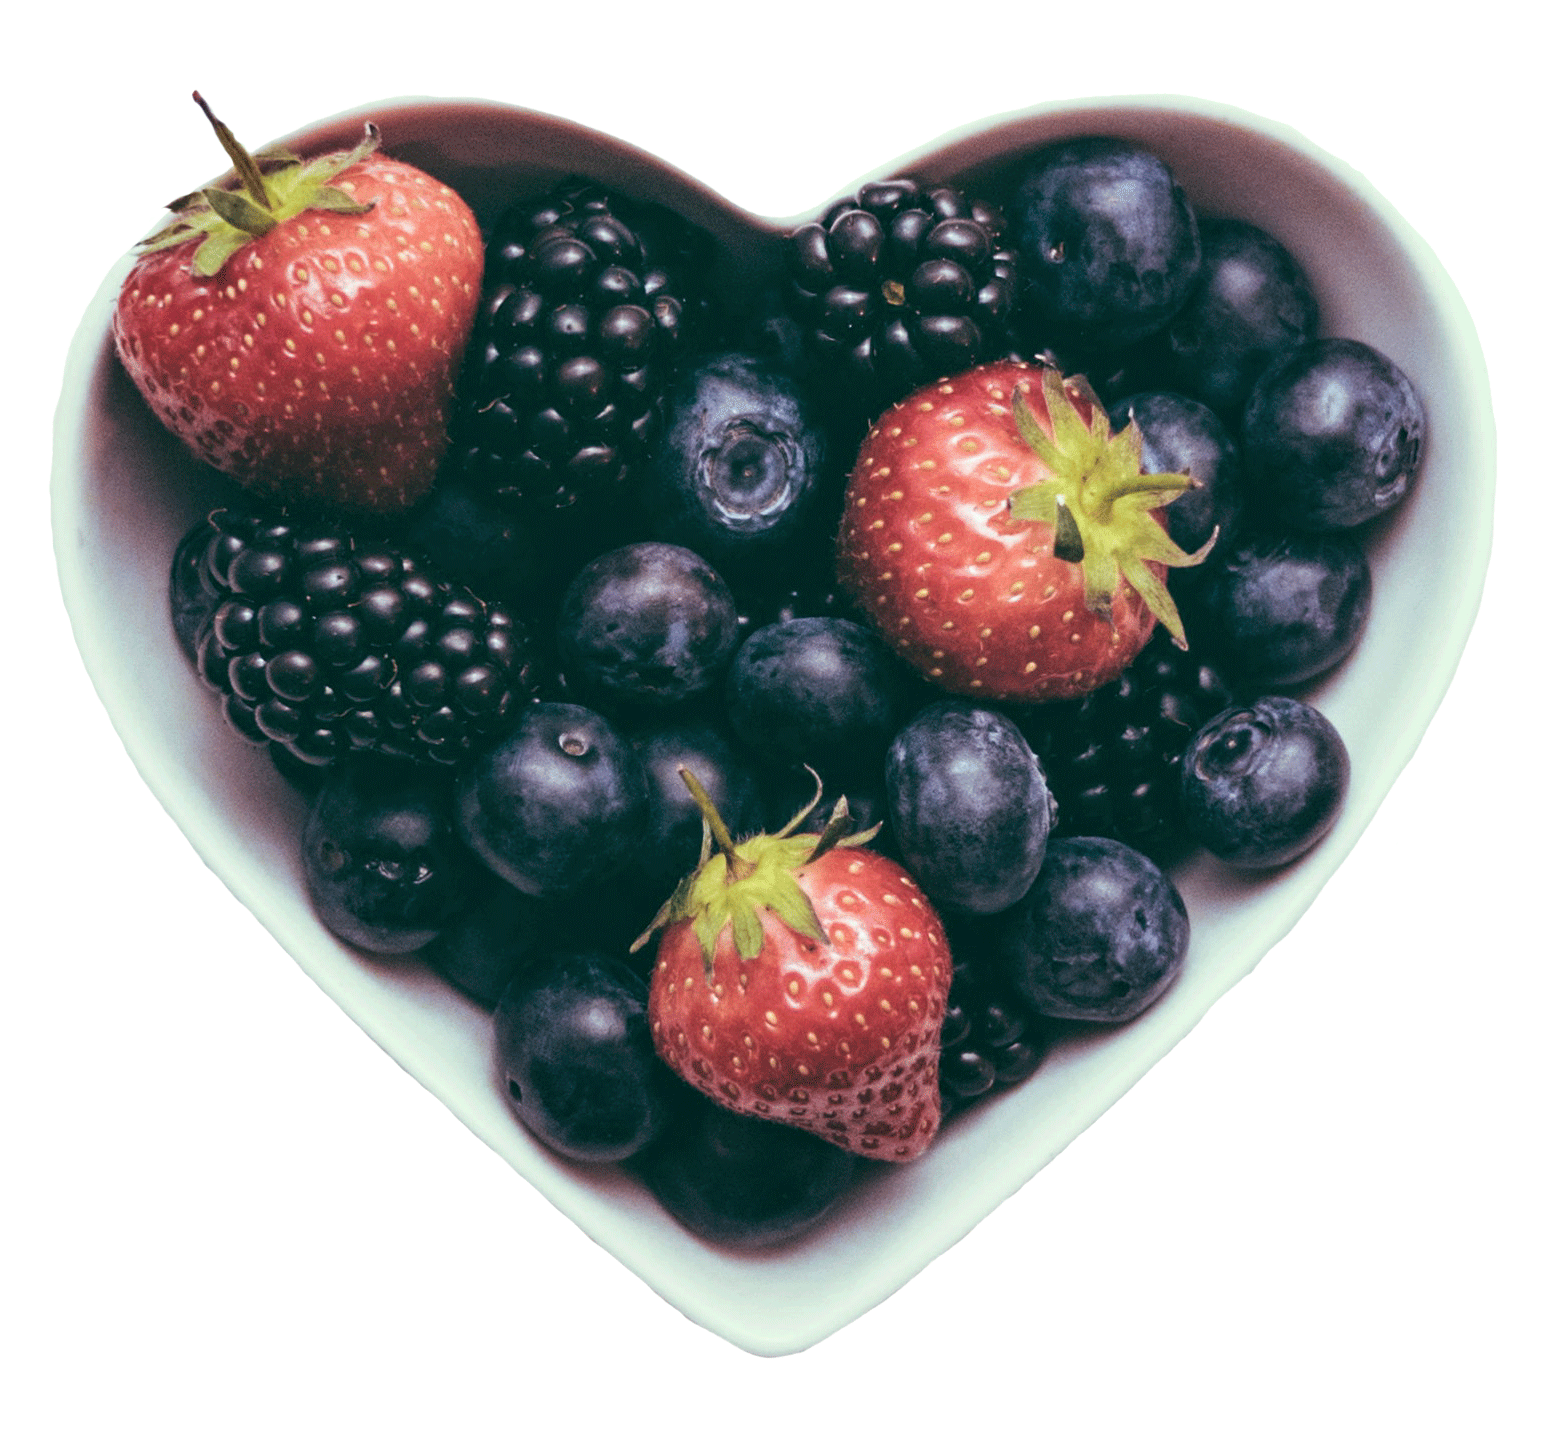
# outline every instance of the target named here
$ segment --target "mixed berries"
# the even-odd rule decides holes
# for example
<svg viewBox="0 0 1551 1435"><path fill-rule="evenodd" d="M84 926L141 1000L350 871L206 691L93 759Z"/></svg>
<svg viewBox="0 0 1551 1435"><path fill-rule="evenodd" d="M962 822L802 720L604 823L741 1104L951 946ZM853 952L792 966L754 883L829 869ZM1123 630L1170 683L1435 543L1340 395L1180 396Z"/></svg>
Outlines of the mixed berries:
<svg viewBox="0 0 1551 1435"><path fill-rule="evenodd" d="M1134 1020L1165 996L1188 960L1190 918L1171 873L1187 853L1256 871L1295 861L1331 829L1351 776L1340 734L1306 699L1360 641L1372 594L1366 535L1416 484L1426 443L1422 404L1400 366L1355 338L1325 334L1305 271L1277 238L1232 216L1200 215L1161 158L1115 137L1074 139L1021 156L968 193L919 175L870 184L784 238L784 272L762 287L723 277L713 243L686 221L580 177L511 197L483 241L463 201L434 179L384 156L376 131L339 156L250 155L216 122L235 176L184 201L129 274L114 321L117 351L156 414L234 487L168 556L170 621L237 738L265 746L309 801L301 864L320 922L367 960L419 961L492 1013L493 1068L516 1120L563 1160L623 1163L689 1231L728 1248L760 1249L811 1230L869 1164L918 1160L945 1122L1034 1074L1051 1045Z"/></svg>

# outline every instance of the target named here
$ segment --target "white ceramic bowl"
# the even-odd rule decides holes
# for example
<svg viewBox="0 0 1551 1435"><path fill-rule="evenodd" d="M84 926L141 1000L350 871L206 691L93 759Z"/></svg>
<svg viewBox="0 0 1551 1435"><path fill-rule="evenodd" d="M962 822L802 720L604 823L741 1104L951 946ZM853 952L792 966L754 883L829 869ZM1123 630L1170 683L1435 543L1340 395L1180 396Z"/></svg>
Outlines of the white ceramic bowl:
<svg viewBox="0 0 1551 1435"><path fill-rule="evenodd" d="M304 969L400 1064L582 1228L688 1316L754 1353L785 1354L818 1341L889 1295L1030 1178L1149 1069L1293 925L1352 846L1419 741L1451 678L1477 609L1489 547L1495 456L1486 373L1473 328L1456 291L1421 238L1357 175L1292 132L1253 116L1187 98L1135 98L1042 108L975 124L877 170L992 185L1022 150L1082 132L1127 136L1152 148L1172 166L1201 212L1239 215L1277 234L1310 272L1327 332L1363 339L1393 357L1418 385L1431 425L1424 470L1413 496L1371 535L1375 604L1359 650L1312 695L1347 740L1354 778L1341 821L1310 856L1272 877L1237 877L1202 857L1175 874L1193 919L1192 944L1183 977L1162 1001L1129 1026L1060 1047L1029 1082L954 1121L922 1161L869 1172L816 1234L771 1254L731 1255L689 1236L626 1174L571 1166L535 1143L509 1114L491 1064L489 1015L413 966L376 964L336 942L316 921L303 890L297 845L304 806L262 755L231 734L178 651L165 612L172 549L214 492L207 476L160 430L115 362L108 333L110 310L130 257L106 277L77 334L57 415L52 497L61 585L84 660L132 760L201 856ZM488 221L506 196L578 171L675 207L716 235L740 280L772 271L783 221L759 220L629 145L550 117L496 104L402 100L355 111L290 137L311 150L350 144L367 117L382 125L387 151L449 180Z"/></svg>

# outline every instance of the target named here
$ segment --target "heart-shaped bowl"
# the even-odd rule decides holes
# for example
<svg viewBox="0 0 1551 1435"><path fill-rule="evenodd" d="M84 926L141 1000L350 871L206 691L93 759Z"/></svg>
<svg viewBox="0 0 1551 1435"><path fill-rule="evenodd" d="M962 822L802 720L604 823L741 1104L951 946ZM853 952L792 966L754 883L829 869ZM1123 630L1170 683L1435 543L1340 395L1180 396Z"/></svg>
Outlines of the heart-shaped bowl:
<svg viewBox="0 0 1551 1435"><path fill-rule="evenodd" d="M1027 1181L1161 1058L1289 930L1351 848L1416 746L1452 677L1478 605L1490 543L1495 440L1485 368L1473 327L1456 290L1424 242L1360 176L1282 126L1207 102L1173 97L1110 99L1035 109L971 125L876 172L919 174L997 197L1025 150L1088 132L1128 137L1151 148L1169 163L1201 212L1241 216L1279 236L1311 275L1327 333L1363 339L1392 357L1413 379L1429 412L1429 443L1417 491L1367 536L1376 594L1359 649L1310 695L1346 738L1353 780L1341 819L1315 851L1275 875L1246 878L1201 856L1173 873L1192 917L1192 941L1183 975L1162 1000L1126 1027L1061 1042L1032 1079L954 1119L922 1160L870 1170L815 1233L767 1254L732 1254L689 1235L624 1171L573 1166L537 1144L511 1116L492 1063L490 1015L412 963L378 963L340 944L317 921L304 890L298 848L305 803L259 752L236 738L180 653L167 617L167 576L176 542L222 490L154 421L114 359L108 320L129 256L106 277L74 340L56 422L52 513L61 586L84 662L133 762L200 855L305 970L391 1056L575 1222L686 1315L749 1351L779 1355L812 1345L888 1296ZM757 218L631 145L554 118L491 102L412 100L374 105L299 131L290 142L309 151L349 145L369 118L381 125L387 151L452 183L487 223L506 200L576 171L672 207L706 228L722 248L726 283L753 283L777 270L782 222Z"/></svg>

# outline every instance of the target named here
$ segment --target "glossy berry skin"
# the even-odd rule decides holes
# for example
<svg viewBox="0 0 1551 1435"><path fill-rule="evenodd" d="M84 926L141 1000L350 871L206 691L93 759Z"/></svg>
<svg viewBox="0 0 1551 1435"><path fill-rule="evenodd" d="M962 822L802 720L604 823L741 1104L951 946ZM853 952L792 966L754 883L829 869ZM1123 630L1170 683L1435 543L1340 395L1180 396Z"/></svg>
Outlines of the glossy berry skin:
<svg viewBox="0 0 1551 1435"><path fill-rule="evenodd" d="M722 673L738 641L737 608L726 583L707 561L686 547L644 541L610 551L589 562L572 580L563 598L557 628L560 662L579 693L600 701L656 709L671 707L707 690Z"/></svg>
<svg viewBox="0 0 1551 1435"><path fill-rule="evenodd" d="M190 663L197 665L201 630L220 605L223 595L206 577L204 560L211 536L210 526L202 519L186 532L175 551L168 582L169 615L178 645Z"/></svg>
<svg viewBox="0 0 1551 1435"><path fill-rule="evenodd" d="M1052 840L1039 876L1025 899L1009 911L998 938L1003 969L1017 992L1038 1012L1048 1017L1115 1024L1130 1020L1154 1003L1178 976L1188 948L1189 922L1183 902L1172 883L1150 859L1120 843L1106 838L1080 837Z"/></svg>
<svg viewBox="0 0 1551 1435"><path fill-rule="evenodd" d="M525 708L505 738L475 759L460 774L457 792L458 828L464 840L496 874L530 896L558 897L607 878L624 869L645 831L649 809L647 782L638 759L626 740L598 713L573 704L541 703Z"/></svg>
<svg viewBox="0 0 1551 1435"><path fill-rule="evenodd" d="M448 777L405 765L358 760L332 771L315 798L302 835L302 861L305 884L316 914L331 932L357 948L382 956L415 952L435 939L469 900L482 873L456 835Z"/></svg>
<svg viewBox="0 0 1551 1435"><path fill-rule="evenodd" d="M641 480L641 497L652 536L695 549L738 583L761 575L765 564L782 560L799 540L810 535L827 463L823 430L796 381L753 356L734 352L712 354L680 378L668 396L662 441L652 450Z"/></svg>
<svg viewBox="0 0 1551 1435"><path fill-rule="evenodd" d="M1275 237L1240 219L1213 217L1200 220L1202 259L1198 282L1184 306L1170 322L1162 339L1169 381L1229 421L1236 420L1256 380L1275 358L1315 336L1319 321L1318 303L1306 274L1288 250Z"/></svg>
<svg viewBox="0 0 1551 1435"><path fill-rule="evenodd" d="M1122 579L1115 588L1109 617L1089 610L1081 565L1056 556L1053 526L1012 518L1008 504L1018 490L1045 482L1050 470L1018 434L1011 407L1013 388L1021 388L1037 423L1050 423L1039 369L1014 360L976 369L918 392L879 419L864 442L848 484L836 558L840 584L894 649L931 684L970 699L1033 702L1078 696L1117 677L1145 644L1157 621L1132 585ZM1080 394L1067 395L1084 417L1092 411Z"/></svg>
<svg viewBox="0 0 1551 1435"><path fill-rule="evenodd" d="M765 1250L793 1240L816 1227L852 1183L862 1164L856 1155L797 1129L738 1114L684 1087L668 1132L639 1158L636 1169L665 1209L693 1234L717 1246L737 1250Z"/></svg>
<svg viewBox="0 0 1551 1435"><path fill-rule="evenodd" d="M703 818L678 770L689 768L735 835L744 835L764 827L764 806L754 765L720 724L704 717L674 722L656 724L629 735L646 773L650 796L650 817L635 865L644 876L656 882L664 894L697 863L702 843Z"/></svg>
<svg viewBox="0 0 1551 1435"><path fill-rule="evenodd" d="M359 511L403 511L429 491L448 443L447 427L458 366L473 326L483 270L483 248L477 219L451 188L413 166L373 153L339 173L332 185L371 209L359 215L308 210L283 220L239 249L209 278L191 272L194 242L142 254L124 282L113 316L113 339L125 369L160 420L203 461L279 502L308 501Z"/></svg>
<svg viewBox="0 0 1551 1435"><path fill-rule="evenodd" d="M1284 354L1261 375L1246 404L1241 428L1251 497L1284 526L1309 531L1328 531L1356 527L1395 507L1403 500L1420 470L1427 430L1421 399L1409 378L1391 359L1356 340L1333 338L1313 341Z"/></svg>
<svg viewBox="0 0 1551 1435"><path fill-rule="evenodd" d="M1216 413L1197 400L1172 392L1152 391L1128 396L1109 405L1111 421L1117 428L1134 421L1142 437L1142 471L1149 473L1186 473L1199 485L1184 493L1167 507L1167 523L1171 537L1185 550L1196 550L1217 534L1215 549L1202 569L1182 570L1177 581L1193 582L1232 541L1240 526L1244 505L1241 457L1236 440Z"/></svg>
<svg viewBox="0 0 1551 1435"><path fill-rule="evenodd" d="M1167 166L1153 154L1124 140L1089 136L1052 145L1031 155L1008 210L1011 230L1021 261L1022 328L1036 346L1068 340L1083 351L1110 351L1160 331L1185 302L1200 266L1201 246L1195 212Z"/></svg>
<svg viewBox="0 0 1551 1435"><path fill-rule="evenodd" d="M1221 663L1237 688L1284 688L1308 681L1336 667L1355 647L1370 612L1373 584L1365 549L1348 533L1251 535L1227 552L1183 599L1197 643Z"/></svg>
<svg viewBox="0 0 1551 1435"><path fill-rule="evenodd" d="M916 715L896 736L887 755L885 773L893 835L904 864L937 906L982 914L1000 912L1025 894L1038 872L1056 812L1040 764L1017 726L1000 712L955 701L934 704Z"/></svg>
<svg viewBox="0 0 1551 1435"><path fill-rule="evenodd" d="M833 848L792 873L815 914L824 941L797 932L768 910L759 912L763 941L757 956L741 959L730 923L717 935L710 972L690 919L663 929L652 976L650 1010L653 1039L661 1057L681 1078L730 1110L800 1128L858 1155L889 1162L911 1161L926 1151L940 1124L937 1044L953 967L941 920L908 874L896 864L866 848Z"/></svg>
<svg viewBox="0 0 1551 1435"><path fill-rule="evenodd" d="M769 625L751 634L735 656L726 684L726 710L733 729L762 761L775 765L808 763L823 772L851 770L881 755L904 715L905 685L893 655L874 632L844 618L807 617Z"/></svg>
<svg viewBox="0 0 1551 1435"><path fill-rule="evenodd" d="M551 1149L575 1161L591 1163L623 1161L639 1152L661 1132L667 1122L670 1078L655 1057L647 1027L645 983L618 960L598 954L560 952L537 956L522 967L504 992L495 1013L495 1058L510 1106L524 1125Z"/></svg>
<svg viewBox="0 0 1551 1435"><path fill-rule="evenodd" d="M950 942L956 959L942 1034L942 1054L939 1072L945 1119L997 1091L1022 1083L1040 1066L1050 1047L1054 1023L1035 1012L1011 987L994 963L994 952L980 950L982 940L960 923L950 926Z"/></svg>
<svg viewBox="0 0 1551 1435"><path fill-rule="evenodd" d="M1182 799L1185 820L1193 836L1213 854L1233 867L1255 870L1279 867L1308 851L1327 833L1339 815L1349 783L1350 758L1336 728L1319 711L1289 696L1266 696L1251 705L1228 710L1209 722L1195 737L1181 764Z"/></svg>

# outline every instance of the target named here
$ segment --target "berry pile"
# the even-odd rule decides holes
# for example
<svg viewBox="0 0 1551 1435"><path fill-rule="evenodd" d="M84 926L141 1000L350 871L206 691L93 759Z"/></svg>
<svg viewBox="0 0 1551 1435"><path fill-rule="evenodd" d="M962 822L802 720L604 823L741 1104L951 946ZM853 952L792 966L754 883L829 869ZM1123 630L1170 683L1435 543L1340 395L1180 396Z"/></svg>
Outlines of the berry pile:
<svg viewBox="0 0 1551 1435"><path fill-rule="evenodd" d="M319 921L363 955L419 960L490 1011L496 1068L515 1118L564 1160L626 1163L688 1229L725 1246L761 1248L812 1229L867 1163L917 1160L948 1121L1032 1075L1052 1043L1132 1020L1164 996L1187 960L1190 922L1170 867L1194 850L1249 871L1296 861L1338 818L1350 773L1342 739L1302 695L1359 643L1372 595L1365 535L1415 484L1426 439L1420 400L1397 364L1355 339L1323 333L1307 276L1277 238L1232 217L1201 217L1160 158L1119 139L1076 139L1021 156L970 195L925 176L870 184L786 237L784 278L754 299L720 276L713 245L685 222L580 177L510 198L484 249L432 278L371 261L455 233L461 200L378 153L376 135L338 157L250 156L219 126L237 177L190 200L126 281L114 330L125 365L159 417L243 487L168 554L171 625L236 736L264 746L310 797L302 864ZM253 356L251 306L221 298L227 265L285 268L300 306L339 323L340 354L317 348L318 382L288 391L282 421L266 405L278 360ZM195 309L204 348L226 363L225 413L208 414L178 386ZM409 384L390 315L422 303L441 366ZM358 248L325 241L317 209L349 218ZM342 463L345 441L382 462Z"/></svg>

